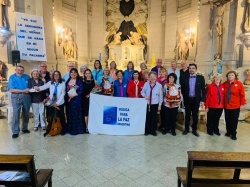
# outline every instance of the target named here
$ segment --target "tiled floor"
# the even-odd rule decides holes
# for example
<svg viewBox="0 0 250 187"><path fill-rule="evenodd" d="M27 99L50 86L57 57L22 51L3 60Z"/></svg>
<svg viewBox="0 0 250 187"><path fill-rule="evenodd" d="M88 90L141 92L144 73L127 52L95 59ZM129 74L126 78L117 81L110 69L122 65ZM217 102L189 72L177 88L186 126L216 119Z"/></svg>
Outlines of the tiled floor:
<svg viewBox="0 0 250 187"><path fill-rule="evenodd" d="M219 151L250 151L250 124L245 122L240 122L238 130L238 140L234 141L224 136L225 130L225 124L220 125L222 136L209 136L204 133L204 124L201 124L199 129L200 137L198 138L189 133L185 136L181 135L181 131L177 130L176 138L169 134L165 135L158 133L158 137L148 136L118 136L96 135L60 136L43 138L42 131L33 132L29 134L22 135L18 138L13 140L11 137L11 126L7 124L5 119L0 119L0 153L13 154L34 154L37 168L54 168L53 181L53 187L60 187L72 186L77 187L90 187L94 186L109 187L115 187L119 186L132 187L148 186L153 187L172 187L177 186L177 179L175 167L180 166L186 166L187 160L187 150L194 150Z"/></svg>

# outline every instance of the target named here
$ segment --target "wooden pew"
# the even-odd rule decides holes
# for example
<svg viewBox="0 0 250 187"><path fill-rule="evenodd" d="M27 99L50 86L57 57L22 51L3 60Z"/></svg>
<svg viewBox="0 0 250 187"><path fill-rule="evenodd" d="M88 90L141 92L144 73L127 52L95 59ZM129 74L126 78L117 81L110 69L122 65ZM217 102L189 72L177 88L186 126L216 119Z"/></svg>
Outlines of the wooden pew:
<svg viewBox="0 0 250 187"><path fill-rule="evenodd" d="M227 187L245 187L250 186L250 153L234 152L210 152L192 151L188 151L188 163L187 167L177 167L178 183L178 187L181 187L181 183L185 187L201 186L203 187L207 186L212 187L210 186L222 187L226 186Z"/></svg>
<svg viewBox="0 0 250 187"><path fill-rule="evenodd" d="M41 169L37 170L35 169L34 156L32 155L0 155L0 169L2 173L5 171L19 171L19 175L22 172L27 172L29 177L29 180L21 181L17 179L15 181L15 176L14 178L10 180L0 181L0 185L13 186L17 187L18 186L25 186L40 187L44 187L48 182L48 187L52 187L52 175L53 169Z"/></svg>

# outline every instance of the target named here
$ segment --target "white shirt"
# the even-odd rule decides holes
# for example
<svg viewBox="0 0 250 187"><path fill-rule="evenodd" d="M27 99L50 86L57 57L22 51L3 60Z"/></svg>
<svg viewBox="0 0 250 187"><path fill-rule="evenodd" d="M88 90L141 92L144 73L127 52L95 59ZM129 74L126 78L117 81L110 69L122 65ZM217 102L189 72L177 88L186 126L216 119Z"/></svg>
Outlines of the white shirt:
<svg viewBox="0 0 250 187"><path fill-rule="evenodd" d="M175 71L171 68L170 67L167 71L169 76L170 73L175 73L177 77L176 84L179 84L180 73L180 69L177 68Z"/></svg>
<svg viewBox="0 0 250 187"><path fill-rule="evenodd" d="M65 89L65 82L63 82L59 84L57 88L57 99L56 104L60 106L60 105L64 104L65 100L64 102L65 91L66 87ZM55 88L55 85L50 83L52 82L50 81L44 85L39 87L40 92L41 91L45 90L49 88L50 90L50 94L49 96L52 101L54 92Z"/></svg>
<svg viewBox="0 0 250 187"><path fill-rule="evenodd" d="M160 107L161 105L163 100L162 89L162 85L160 83L156 82L156 84L152 91L152 97L151 104L159 104ZM149 81L145 83L141 92L141 94L144 98L147 94L148 98L148 103L149 105L150 95L151 88L150 85L150 81Z"/></svg>

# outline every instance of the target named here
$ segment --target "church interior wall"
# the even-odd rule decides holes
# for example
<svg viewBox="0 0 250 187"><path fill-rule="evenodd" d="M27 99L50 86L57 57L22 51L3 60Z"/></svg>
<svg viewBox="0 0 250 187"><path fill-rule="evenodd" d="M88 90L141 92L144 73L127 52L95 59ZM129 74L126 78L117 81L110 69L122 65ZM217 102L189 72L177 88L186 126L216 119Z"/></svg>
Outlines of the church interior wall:
<svg viewBox="0 0 250 187"><path fill-rule="evenodd" d="M88 64L92 69L94 60L99 58L99 54L101 53L102 62L104 66L107 59L105 48L106 42L106 25L107 19L106 15L107 5L107 0L94 1L88 0L78 0L75 6L75 10L70 9L63 5L63 0L54 0L54 13L52 9L53 4L51 0L24 0L26 1L15 0L9 9L9 15L12 31L15 27L14 10L31 14L43 16L45 32L48 70L54 68L57 62L59 64L58 69L64 74L67 70L67 63L72 60L78 63L78 67L82 64ZM199 5L199 0L188 0L183 3L183 7L179 7L178 1L174 0L147 0L148 13L148 17L146 22L148 30L147 39L147 55L145 60L151 65L151 59L154 53L156 58L162 58L166 67L170 67L170 63L174 58L179 64L182 60L177 57L175 49L178 43L178 30L183 30L192 29L194 33L194 45L188 44L190 50L187 61L197 63L200 72L204 73L205 78L207 79L207 75L213 68L212 63L214 56L218 51L218 39L213 19L216 15L215 11L211 16L211 9L210 5L201 5L208 0L201 0ZM250 68L250 54L246 47L244 47L243 60L244 58L243 68L237 68L239 53L239 45L243 43L237 37L242 33L241 28L244 5L243 0L236 0L226 4L223 20L223 40L222 45L223 75L230 69L235 69L241 73L240 79L243 81L245 68ZM56 26L64 27L66 23L72 28L74 40L77 46L77 57L73 59L67 59L63 53L63 46L57 46L58 39L56 35ZM31 69L39 67L39 62L31 62L21 61L26 68L26 72L29 73ZM6 63L8 58L6 44L0 50L1 59ZM9 39L12 43L12 48L15 49L15 34ZM9 75L14 72L14 68L10 63L9 68Z"/></svg>

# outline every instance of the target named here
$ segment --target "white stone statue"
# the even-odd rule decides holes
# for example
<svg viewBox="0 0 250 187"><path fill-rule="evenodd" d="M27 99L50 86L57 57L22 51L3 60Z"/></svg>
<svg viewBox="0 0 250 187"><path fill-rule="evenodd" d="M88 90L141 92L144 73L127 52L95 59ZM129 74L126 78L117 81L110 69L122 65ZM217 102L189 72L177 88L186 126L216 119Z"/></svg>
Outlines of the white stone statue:
<svg viewBox="0 0 250 187"><path fill-rule="evenodd" d="M65 37L63 43L63 53L65 56L65 58L69 59L73 58L74 59L76 58L77 48L77 47L74 41L72 29L68 28L65 28L64 31L64 35Z"/></svg>
<svg viewBox="0 0 250 187"><path fill-rule="evenodd" d="M186 60L188 58L189 54L189 43L185 38L183 33L179 32L179 37L177 45L175 49L176 50L178 50L178 59L181 60Z"/></svg>
<svg viewBox="0 0 250 187"><path fill-rule="evenodd" d="M244 28L245 32L250 32L250 0L247 0L246 3L245 18Z"/></svg>
<svg viewBox="0 0 250 187"><path fill-rule="evenodd" d="M140 34L139 34L136 32L130 31L131 38L130 36L129 39L130 40L132 45L140 45L144 44L142 43Z"/></svg>
<svg viewBox="0 0 250 187"><path fill-rule="evenodd" d="M119 32L114 35L114 40L109 44L113 45L117 45L121 43L121 38L122 32Z"/></svg>
<svg viewBox="0 0 250 187"><path fill-rule="evenodd" d="M1 24L0 26L2 26L6 28L8 30L10 29L10 25L8 15L8 8L10 5L10 0L1 0L0 3L1 1L0 8L0 18Z"/></svg>

